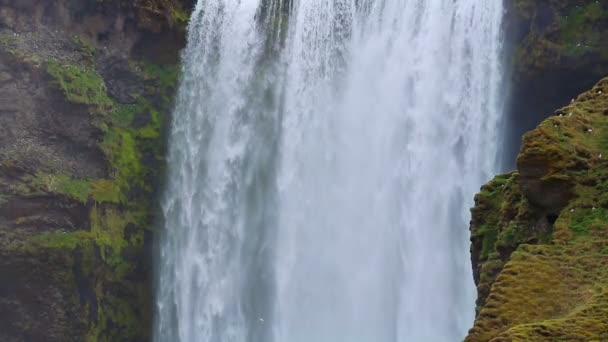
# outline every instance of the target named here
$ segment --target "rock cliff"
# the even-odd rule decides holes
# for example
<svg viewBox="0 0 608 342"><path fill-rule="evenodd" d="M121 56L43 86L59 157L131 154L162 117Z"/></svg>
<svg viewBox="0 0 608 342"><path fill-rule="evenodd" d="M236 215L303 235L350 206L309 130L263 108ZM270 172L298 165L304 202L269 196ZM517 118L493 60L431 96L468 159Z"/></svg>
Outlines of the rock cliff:
<svg viewBox="0 0 608 342"><path fill-rule="evenodd" d="M551 111L570 102L572 98L591 87L600 79L608 75L608 5L605 1L585 0L505 0L507 11L505 18L505 32L507 39L506 65L511 66L509 79L512 91L508 112L509 132L506 155L512 160L517 153L521 136L538 125Z"/></svg>
<svg viewBox="0 0 608 342"><path fill-rule="evenodd" d="M471 221L471 255L478 292L476 321L466 341L608 341L608 221L608 163L608 78L592 85L608 73L608 5L600 1L568 0L508 0L506 27L512 51L511 105L508 109L511 134L508 144L517 146L522 133L541 123L537 127L524 135L516 162L517 171L497 176L485 185L476 196ZM517 152L507 151L507 157ZM566 107L552 111L568 103ZM592 88L578 96L574 95Z"/></svg>
<svg viewBox="0 0 608 342"><path fill-rule="evenodd" d="M580 95L569 105L557 111L524 137L517 161L517 171L498 176L482 187L481 192L476 195L471 224L472 258L478 291L478 314L475 324L466 340L470 342L493 341L608 341L608 79L604 79L590 90Z"/></svg>
<svg viewBox="0 0 608 342"><path fill-rule="evenodd" d="M176 0L147 0L131 1L109 0L0 0L0 275L0 341L147 341L151 322L151 234L156 214L155 192L163 171L164 132L178 76L178 56L185 39L185 25L192 2Z"/></svg>

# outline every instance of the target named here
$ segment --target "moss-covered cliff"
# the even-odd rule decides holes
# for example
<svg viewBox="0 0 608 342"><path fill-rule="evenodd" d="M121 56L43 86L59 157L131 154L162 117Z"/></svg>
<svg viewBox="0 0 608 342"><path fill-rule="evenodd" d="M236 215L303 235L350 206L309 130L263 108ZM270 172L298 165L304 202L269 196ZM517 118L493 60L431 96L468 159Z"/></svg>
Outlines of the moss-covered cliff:
<svg viewBox="0 0 608 342"><path fill-rule="evenodd" d="M512 0L511 9L516 16L519 27L514 34L519 34L515 57L516 63L516 71L519 77L530 76L536 78L545 74L548 68L558 71L575 71L581 67L586 67L595 64L584 71L589 75L607 74L608 66L594 62L605 61L608 56L608 6L604 2L592 0L552 0L542 1L520 0Z"/></svg>
<svg viewBox="0 0 608 342"><path fill-rule="evenodd" d="M608 79L603 79L592 89L579 96L569 105L557 111L534 130L525 135L517 161L517 171L497 177L484 186L475 198L471 224L472 258L478 290L478 314L475 324L466 341L608 341Z"/></svg>
<svg viewBox="0 0 608 342"><path fill-rule="evenodd" d="M0 0L0 275L0 341L143 341L148 339L151 316L150 246L156 209L154 200L158 182L163 169L164 131L178 75L178 54L185 37L185 27L190 1L166 0L143 0L139 1L97 0Z"/></svg>
<svg viewBox="0 0 608 342"><path fill-rule="evenodd" d="M478 288L477 319L466 341L603 341L608 339L608 180L608 80L604 79L591 90L575 97L608 73L608 3L592 0L509 0L506 31L509 36L512 50L512 98L509 118L511 133L509 144L516 146L522 134L542 121L538 127L525 134L517 158L517 170L497 177L484 186L476 197L471 220L471 249L475 280ZM568 106L554 112L555 108L570 102Z"/></svg>
<svg viewBox="0 0 608 342"><path fill-rule="evenodd" d="M514 147L506 153L514 158L522 134L535 127L553 110L568 103L571 98L591 87L598 80L608 75L608 3L604 1L588 0L505 0L507 10L505 31L508 41L508 59L512 68L510 80L513 89L511 99L509 120L511 124L508 144Z"/></svg>

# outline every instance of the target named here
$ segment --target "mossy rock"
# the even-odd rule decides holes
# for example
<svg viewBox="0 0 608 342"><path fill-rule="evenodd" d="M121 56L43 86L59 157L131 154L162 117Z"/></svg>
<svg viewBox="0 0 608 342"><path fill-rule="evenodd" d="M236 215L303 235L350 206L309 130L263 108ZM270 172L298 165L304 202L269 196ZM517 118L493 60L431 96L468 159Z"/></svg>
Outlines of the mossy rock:
<svg viewBox="0 0 608 342"><path fill-rule="evenodd" d="M590 60L586 58L600 59L604 60L608 59L608 5L600 1L590 0L551 0L543 2L528 0L515 0L513 5L514 11L521 18L520 22L527 26L527 32L516 47L515 62L516 69L524 73L542 72L548 68L554 68L559 65L569 68L584 65Z"/></svg>
<svg viewBox="0 0 608 342"><path fill-rule="evenodd" d="M591 90L580 95L569 105L557 111L534 130L525 135L517 162L518 171L499 176L485 186L477 196L471 224L473 261L478 287L478 317L466 341L608 341L608 256L606 252L608 244L608 124L608 79L603 79Z"/></svg>
<svg viewBox="0 0 608 342"><path fill-rule="evenodd" d="M99 150L105 155L110 171L110 179L76 179L65 175L48 173L38 173L28 181L40 191L63 196L87 204L90 211L90 230L44 233L31 237L30 245L43 250L69 251L82 255L75 263L87 280L90 294L82 304L85 311L91 311L87 324L86 341L142 340L148 338L151 319L150 301L151 295L149 279L136 277L135 274L150 268L150 261L141 260L147 247L153 221L154 195L162 169L164 146L164 132L178 77L177 67L145 64L139 66L141 76L147 84L147 95L137 98L136 103L127 105L118 103L109 96L103 80L95 70L73 65L64 65L54 61L48 63L47 72L55 79L54 84L62 90L68 102L86 106L103 136L99 143Z"/></svg>

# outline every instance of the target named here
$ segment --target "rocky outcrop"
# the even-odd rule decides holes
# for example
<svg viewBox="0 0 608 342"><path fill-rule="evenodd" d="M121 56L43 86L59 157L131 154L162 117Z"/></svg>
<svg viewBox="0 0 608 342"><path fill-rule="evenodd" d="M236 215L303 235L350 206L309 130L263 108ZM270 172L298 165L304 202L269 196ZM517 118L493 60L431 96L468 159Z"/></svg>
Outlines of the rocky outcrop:
<svg viewBox="0 0 608 342"><path fill-rule="evenodd" d="M94 0L0 0L0 275L0 341L148 341L151 319L151 242L156 209L153 198L163 169L164 133L178 76L178 54L183 45L190 2L177 0L102 1Z"/></svg>
<svg viewBox="0 0 608 342"><path fill-rule="evenodd" d="M517 146L523 136L514 172L498 176L484 186L476 196L471 221L471 253L478 292L476 322L466 341L608 341L608 272L608 203L606 195L608 176L606 157L608 153L608 80L603 80L591 90L576 96L608 73L608 4L591 0L507 0L506 31L512 52L511 77L510 134L508 145ZM557 111L552 110L569 102L573 103ZM506 150L507 157L518 152ZM539 123L538 127L523 135Z"/></svg>
<svg viewBox="0 0 608 342"><path fill-rule="evenodd" d="M591 87L600 79L608 75L608 2L592 0L506 0L507 12L505 23L509 51L508 55L512 66L510 82L513 89L510 104L510 131L508 145L514 147L506 153L511 157L516 156L520 138L525 132L534 128L553 110L568 103L573 97Z"/></svg>
<svg viewBox="0 0 608 342"><path fill-rule="evenodd" d="M517 171L497 177L482 187L481 192L476 195L471 224L472 258L476 283L478 287L477 316L475 324L466 340L470 342L493 341L608 341L608 79L603 79L591 90L580 95L569 105L557 111L525 136L517 160Z"/></svg>

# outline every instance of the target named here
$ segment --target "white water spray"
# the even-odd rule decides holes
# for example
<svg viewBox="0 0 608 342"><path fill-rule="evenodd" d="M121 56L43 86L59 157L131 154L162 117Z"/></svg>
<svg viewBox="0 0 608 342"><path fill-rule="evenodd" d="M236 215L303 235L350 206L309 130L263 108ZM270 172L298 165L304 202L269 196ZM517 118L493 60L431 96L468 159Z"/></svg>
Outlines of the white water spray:
<svg viewBox="0 0 608 342"><path fill-rule="evenodd" d="M494 173L499 134L501 73L500 64L502 5L500 1L446 0L199 0L190 23L188 47L184 55L184 73L170 138L168 187L163 200L165 228L161 243L155 341L210 342L440 342L461 340L473 322L475 293L469 259L467 222L474 192Z"/></svg>

